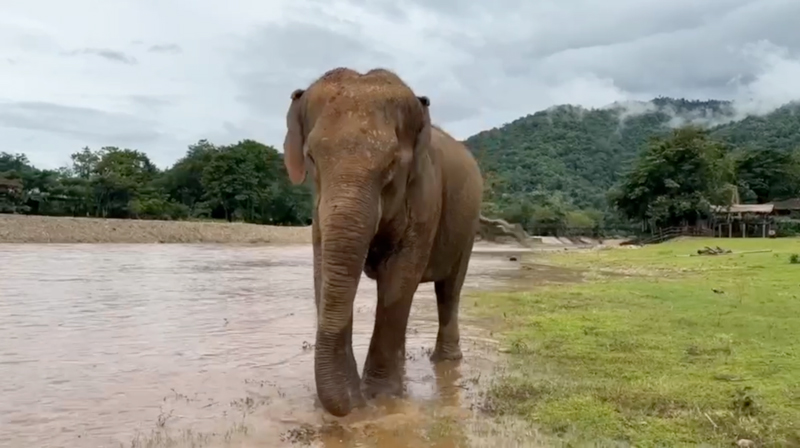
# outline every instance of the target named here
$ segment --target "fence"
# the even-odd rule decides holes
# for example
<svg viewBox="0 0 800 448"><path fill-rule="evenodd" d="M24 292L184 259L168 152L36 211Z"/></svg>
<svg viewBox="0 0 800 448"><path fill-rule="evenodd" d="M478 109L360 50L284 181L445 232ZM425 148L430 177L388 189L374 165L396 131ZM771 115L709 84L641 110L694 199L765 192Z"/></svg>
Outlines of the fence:
<svg viewBox="0 0 800 448"><path fill-rule="evenodd" d="M568 237L582 237L599 238L622 237L637 235L641 234L641 230L640 226L631 226L625 227L621 226L607 227L609 228L599 227L569 227L553 225L535 225L524 228L529 235L541 236Z"/></svg>
<svg viewBox="0 0 800 448"><path fill-rule="evenodd" d="M627 242L627 244L647 245L648 244L658 244L682 236L691 236L714 237L714 231L711 229L701 227L687 226L676 227L661 228L652 235L639 237Z"/></svg>

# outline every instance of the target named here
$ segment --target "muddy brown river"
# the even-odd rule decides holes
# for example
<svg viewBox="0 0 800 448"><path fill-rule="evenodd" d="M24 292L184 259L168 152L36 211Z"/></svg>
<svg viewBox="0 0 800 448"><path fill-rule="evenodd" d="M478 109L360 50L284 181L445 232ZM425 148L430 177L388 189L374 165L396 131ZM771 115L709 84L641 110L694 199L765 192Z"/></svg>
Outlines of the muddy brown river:
<svg viewBox="0 0 800 448"><path fill-rule="evenodd" d="M482 386L492 376L497 360L496 342L486 327L462 316L462 362L434 366L427 360L438 330L432 283L421 285L415 297L408 331L406 375L407 398L378 402L341 420L327 415L316 405L313 372L313 347L315 328L311 246L137 245L6 245L0 247L0 447L134 447L203 446L270 447L304 445L332 447L379 446L384 447L533 446L529 429L497 429L471 409ZM496 288L519 276L519 264L509 259L511 249L477 247L466 282L463 301L469 301L471 292ZM355 304L354 350L361 369L374 322L375 283L362 276Z"/></svg>

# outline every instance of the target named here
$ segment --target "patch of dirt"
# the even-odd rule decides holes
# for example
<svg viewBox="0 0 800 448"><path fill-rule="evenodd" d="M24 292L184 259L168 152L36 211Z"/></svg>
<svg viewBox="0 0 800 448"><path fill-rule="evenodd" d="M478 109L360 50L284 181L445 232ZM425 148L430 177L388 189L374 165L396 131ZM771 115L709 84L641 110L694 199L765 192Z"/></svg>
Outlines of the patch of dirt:
<svg viewBox="0 0 800 448"><path fill-rule="evenodd" d="M306 244L311 242L311 227L272 226L238 223L138 220L12 215L0 215L0 243L209 243L250 244Z"/></svg>

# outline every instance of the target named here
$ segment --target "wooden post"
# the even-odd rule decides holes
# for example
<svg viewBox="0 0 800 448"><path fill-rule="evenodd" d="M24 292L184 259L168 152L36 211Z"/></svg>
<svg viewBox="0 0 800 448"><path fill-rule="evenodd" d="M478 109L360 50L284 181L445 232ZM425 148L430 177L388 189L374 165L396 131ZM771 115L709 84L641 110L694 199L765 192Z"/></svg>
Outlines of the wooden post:
<svg viewBox="0 0 800 448"><path fill-rule="evenodd" d="M740 225L741 226L742 238L745 238L746 236L746 225L743 220Z"/></svg>

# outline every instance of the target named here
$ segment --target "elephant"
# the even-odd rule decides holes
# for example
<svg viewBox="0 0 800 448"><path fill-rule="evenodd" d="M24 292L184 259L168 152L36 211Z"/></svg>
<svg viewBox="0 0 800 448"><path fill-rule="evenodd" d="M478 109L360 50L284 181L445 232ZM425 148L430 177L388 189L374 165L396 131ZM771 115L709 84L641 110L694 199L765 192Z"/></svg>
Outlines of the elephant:
<svg viewBox="0 0 800 448"><path fill-rule="evenodd" d="M340 418L380 394L395 396L402 394L406 331L413 297L420 283L434 282L439 326L431 361L460 360L459 301L479 223L483 181L477 162L468 149L431 121L428 96L419 96L394 72L379 67L364 73L341 67L329 70L304 89L293 90L286 118L287 129L284 144L284 162L290 181L296 185L312 179L314 193L312 227L314 288L317 317L314 369L317 396L325 411ZM377 284L378 299L373 332L360 379L352 347L353 303L362 272Z"/></svg>

